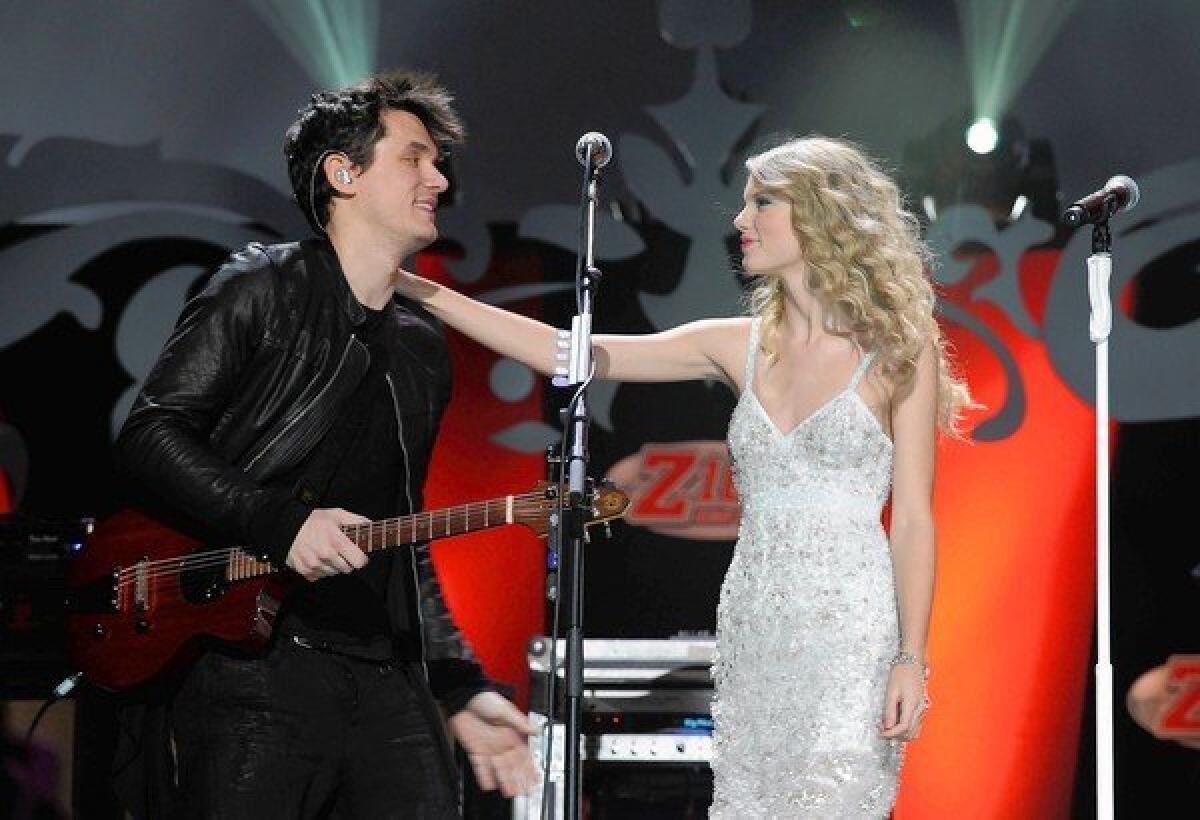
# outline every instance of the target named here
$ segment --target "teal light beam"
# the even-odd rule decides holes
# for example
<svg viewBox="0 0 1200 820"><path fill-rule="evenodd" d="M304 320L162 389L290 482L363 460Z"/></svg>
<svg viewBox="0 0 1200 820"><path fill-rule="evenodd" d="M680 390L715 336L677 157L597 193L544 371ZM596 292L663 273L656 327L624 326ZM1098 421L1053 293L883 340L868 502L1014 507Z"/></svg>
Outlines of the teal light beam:
<svg viewBox="0 0 1200 820"><path fill-rule="evenodd" d="M359 81L376 69L379 0L246 0L259 15L311 78L322 88L340 87Z"/></svg>
<svg viewBox="0 0 1200 820"><path fill-rule="evenodd" d="M1064 24L1074 11L1079 0L956 0L970 77L976 117L989 117L998 122Z"/></svg>

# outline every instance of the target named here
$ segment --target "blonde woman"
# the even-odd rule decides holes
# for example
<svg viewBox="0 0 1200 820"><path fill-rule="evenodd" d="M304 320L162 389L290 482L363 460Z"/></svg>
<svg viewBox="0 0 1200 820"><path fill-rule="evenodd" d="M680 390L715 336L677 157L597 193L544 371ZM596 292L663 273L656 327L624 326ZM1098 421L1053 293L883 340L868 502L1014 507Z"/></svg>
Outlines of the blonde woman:
<svg viewBox="0 0 1200 820"><path fill-rule="evenodd" d="M925 654L936 560L931 500L937 427L951 431L969 396L953 373L933 313L934 299L916 221L904 208L895 184L857 148L842 141L813 137L788 142L749 159L743 209L736 217L745 271L758 276L749 318L703 320L650 336L595 335L597 377L630 382L720 378L740 395L727 430L743 512L738 542L718 602L713 818L788 817L886 818L894 802L904 742L917 736L925 705ZM398 286L447 323L494 350L548 374L554 368L554 329L541 323L478 302L401 271ZM891 496L890 537L881 527L881 509Z"/></svg>

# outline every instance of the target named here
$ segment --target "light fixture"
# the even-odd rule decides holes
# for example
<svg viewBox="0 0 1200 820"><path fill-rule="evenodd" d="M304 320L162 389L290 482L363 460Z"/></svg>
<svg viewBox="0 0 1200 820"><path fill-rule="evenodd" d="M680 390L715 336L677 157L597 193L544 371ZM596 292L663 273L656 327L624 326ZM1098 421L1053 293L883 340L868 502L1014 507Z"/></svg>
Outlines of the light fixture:
<svg viewBox="0 0 1200 820"><path fill-rule="evenodd" d="M999 140L999 135L996 125L990 117L981 117L973 122L967 130L965 136L968 147L977 154L987 154L994 150Z"/></svg>

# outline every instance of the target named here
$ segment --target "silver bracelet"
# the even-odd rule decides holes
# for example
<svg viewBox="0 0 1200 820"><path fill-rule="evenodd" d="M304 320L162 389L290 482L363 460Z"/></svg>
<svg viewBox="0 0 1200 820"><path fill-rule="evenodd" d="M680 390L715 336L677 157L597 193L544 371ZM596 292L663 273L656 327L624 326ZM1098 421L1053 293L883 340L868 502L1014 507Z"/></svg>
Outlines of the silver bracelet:
<svg viewBox="0 0 1200 820"><path fill-rule="evenodd" d="M905 651L898 651L890 662L891 666L906 665L914 665L919 667L927 673L928 669L927 665L923 661L916 657L913 653Z"/></svg>

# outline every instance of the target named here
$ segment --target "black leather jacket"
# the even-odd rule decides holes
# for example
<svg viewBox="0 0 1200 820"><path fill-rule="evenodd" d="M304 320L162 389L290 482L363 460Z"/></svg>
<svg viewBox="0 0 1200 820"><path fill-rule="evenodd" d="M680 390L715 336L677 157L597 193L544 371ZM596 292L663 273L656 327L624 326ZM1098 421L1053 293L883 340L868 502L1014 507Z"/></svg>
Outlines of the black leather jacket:
<svg viewBox="0 0 1200 820"><path fill-rule="evenodd" d="M292 541L318 499L293 496L292 488L271 486L271 478L297 465L332 425L343 399L354 391L369 363L367 348L354 334L366 317L327 242L312 240L277 246L252 245L234 254L183 312L117 438L117 458L124 471L222 538L260 548L276 566L283 566ZM431 449L450 390L450 370L444 337L435 319L417 305L396 299L384 320L384 342L399 355L412 357L410 370L386 374L409 468L412 505L419 509ZM448 613L426 544L412 549L412 570L417 601L409 622L419 621L423 653L433 690L453 710L487 685L473 654ZM397 499L396 514L411 512L407 496Z"/></svg>

